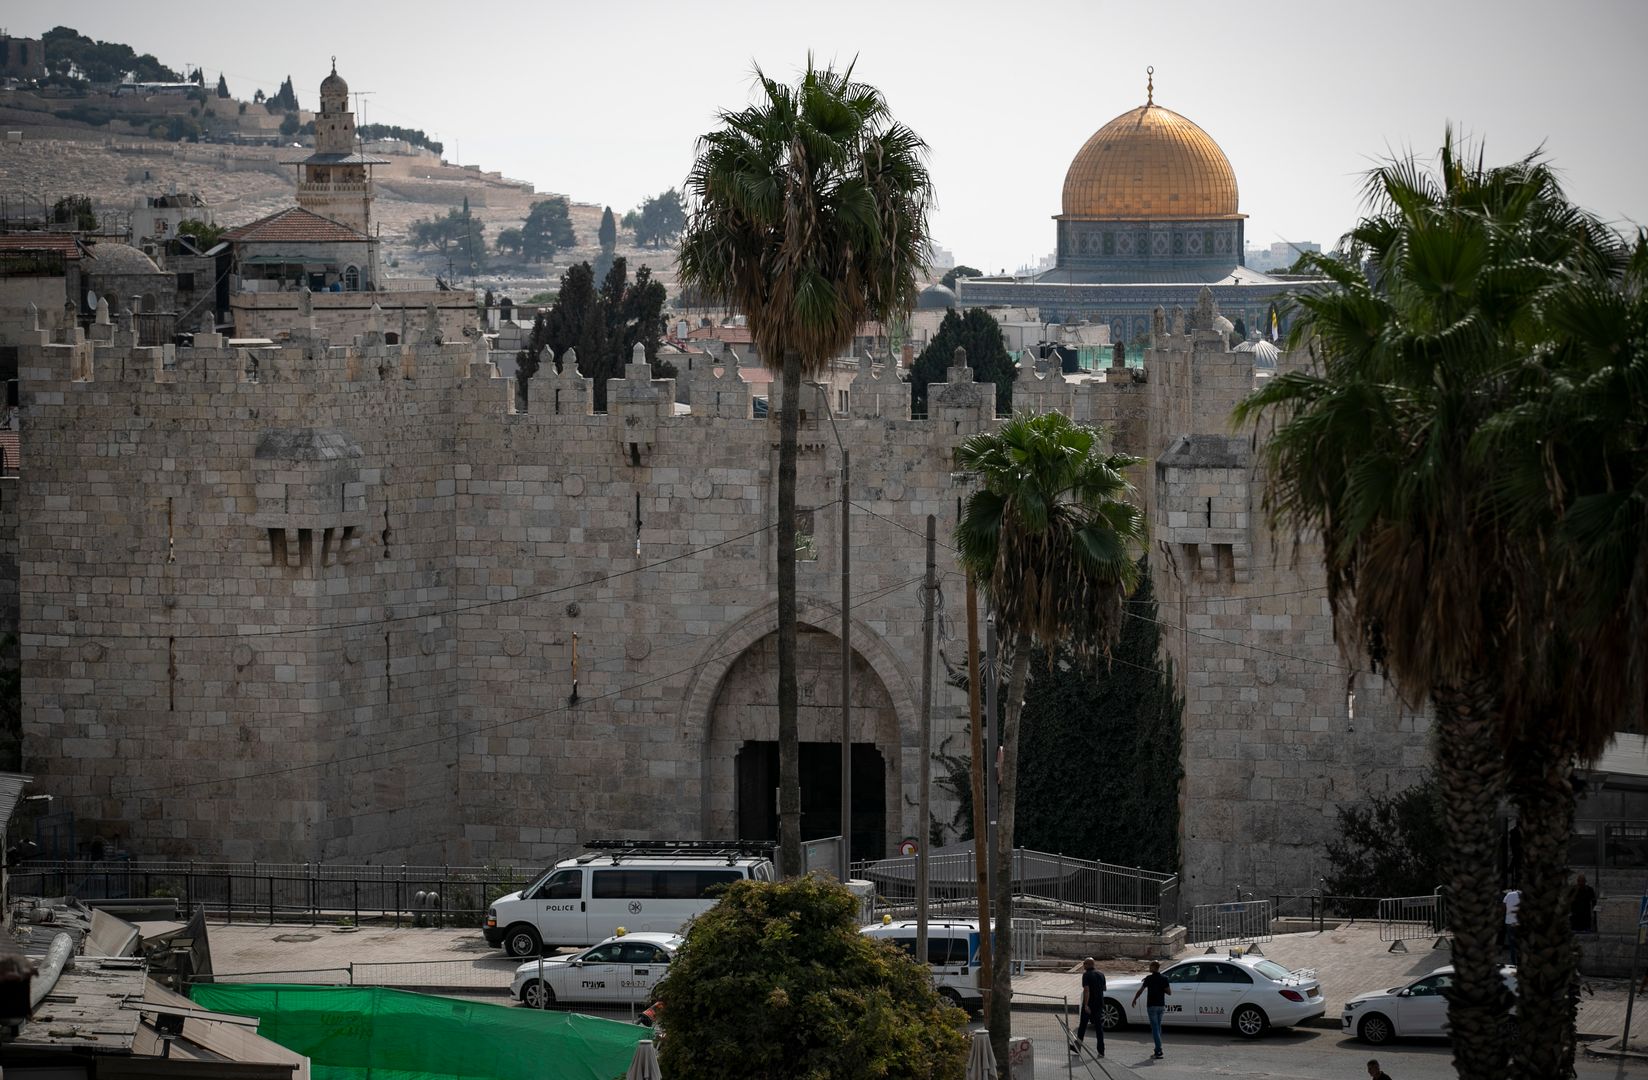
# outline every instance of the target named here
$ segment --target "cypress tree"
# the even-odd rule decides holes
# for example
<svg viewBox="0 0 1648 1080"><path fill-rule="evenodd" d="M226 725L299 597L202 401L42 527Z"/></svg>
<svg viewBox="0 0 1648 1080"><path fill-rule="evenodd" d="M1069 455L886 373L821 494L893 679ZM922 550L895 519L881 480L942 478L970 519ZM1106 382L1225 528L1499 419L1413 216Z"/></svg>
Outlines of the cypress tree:
<svg viewBox="0 0 1648 1080"><path fill-rule="evenodd" d="M1013 360L1006 349L998 322L985 309L971 308L963 316L952 310L947 312L937 332L917 358L910 373L913 409L919 414L925 411L927 403L927 387L930 382L945 382L957 346L964 347L976 381L994 383L996 387L996 412L1001 415L1011 411L1013 382L1016 372Z"/></svg>
<svg viewBox="0 0 1648 1080"><path fill-rule="evenodd" d="M1182 705L1169 668L1160 653L1160 626L1147 561L1139 585L1127 603L1128 620L1108 662L1102 657L1086 666L1061 649L1052 658L1040 653L1033 663L1022 721L1016 843L1032 849L1169 872L1178 870L1178 807Z"/></svg>

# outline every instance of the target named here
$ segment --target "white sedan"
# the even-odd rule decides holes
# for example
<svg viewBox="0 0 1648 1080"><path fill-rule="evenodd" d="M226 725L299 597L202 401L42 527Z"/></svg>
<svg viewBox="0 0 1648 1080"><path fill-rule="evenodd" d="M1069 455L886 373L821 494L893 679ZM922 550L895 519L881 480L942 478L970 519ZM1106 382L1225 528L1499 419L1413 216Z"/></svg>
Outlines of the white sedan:
<svg viewBox="0 0 1648 1080"><path fill-rule="evenodd" d="M1363 993L1344 1003L1341 1020L1342 1032L1374 1045L1385 1043L1394 1037L1444 1037L1448 1035L1448 1003L1446 995L1454 981L1454 967L1445 966L1403 985ZM1506 965L1500 969L1506 987L1514 995L1516 991L1516 968Z"/></svg>
<svg viewBox="0 0 1648 1080"><path fill-rule="evenodd" d="M669 963L685 940L680 935L654 932L640 932L608 938L590 948L569 955L548 957L519 965L511 985L511 996L531 1008L548 1008L560 1003L584 1003L614 1005L638 1004L651 1006L653 988L666 972Z"/></svg>
<svg viewBox="0 0 1648 1080"><path fill-rule="evenodd" d="M1325 1003L1313 971L1292 971L1263 957L1233 956L1226 958L1201 957L1176 963L1161 970L1172 990L1165 1000L1164 1024L1228 1026L1244 1037L1257 1038L1269 1028L1292 1026L1325 1014ZM1147 996L1139 995L1137 1004L1132 1003L1143 977L1109 980L1104 1000L1103 1022L1107 1032L1129 1024L1148 1024Z"/></svg>

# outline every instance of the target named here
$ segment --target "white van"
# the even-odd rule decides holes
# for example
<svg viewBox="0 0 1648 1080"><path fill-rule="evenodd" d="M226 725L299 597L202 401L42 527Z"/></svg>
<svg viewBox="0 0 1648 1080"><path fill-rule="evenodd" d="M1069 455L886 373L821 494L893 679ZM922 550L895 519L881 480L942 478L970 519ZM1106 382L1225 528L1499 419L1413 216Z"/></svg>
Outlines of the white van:
<svg viewBox="0 0 1648 1080"><path fill-rule="evenodd" d="M526 888L499 898L489 907L482 930L487 941L515 957L536 956L548 945L589 945L619 932L679 932L692 917L711 908L726 885L747 878L771 882L775 876L767 845L717 842L591 841L585 854L557 863Z"/></svg>
<svg viewBox="0 0 1648 1080"><path fill-rule="evenodd" d="M940 995L955 1005L975 1014L983 1009L983 995L980 986L980 940L978 920L950 920L928 919L928 961L935 987ZM912 957L916 956L917 920L909 919L888 921L863 927L861 931L865 936L894 943Z"/></svg>

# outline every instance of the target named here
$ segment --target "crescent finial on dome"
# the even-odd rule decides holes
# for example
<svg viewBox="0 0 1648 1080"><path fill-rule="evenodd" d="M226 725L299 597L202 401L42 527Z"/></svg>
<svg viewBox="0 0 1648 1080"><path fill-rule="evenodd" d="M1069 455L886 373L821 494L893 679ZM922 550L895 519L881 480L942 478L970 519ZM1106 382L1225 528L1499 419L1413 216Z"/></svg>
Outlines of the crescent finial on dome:
<svg viewBox="0 0 1648 1080"><path fill-rule="evenodd" d="M1147 66L1147 106L1153 105L1153 74L1154 70L1153 66Z"/></svg>

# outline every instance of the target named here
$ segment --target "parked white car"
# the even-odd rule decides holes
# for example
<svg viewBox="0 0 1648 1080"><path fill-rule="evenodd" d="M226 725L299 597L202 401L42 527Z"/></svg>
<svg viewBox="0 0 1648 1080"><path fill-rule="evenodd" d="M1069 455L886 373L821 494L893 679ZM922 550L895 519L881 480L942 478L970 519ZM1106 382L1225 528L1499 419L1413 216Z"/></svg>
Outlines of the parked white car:
<svg viewBox="0 0 1648 1080"><path fill-rule="evenodd" d="M1382 1044L1396 1037L1446 1037L1448 1033L1448 1003L1445 993L1452 985L1455 968L1446 965L1405 984L1361 994L1344 1003L1341 1020L1342 1032L1374 1045ZM1505 966L1500 969L1507 988L1514 996L1518 977L1515 967Z"/></svg>
<svg viewBox="0 0 1648 1080"><path fill-rule="evenodd" d="M640 932L611 937L592 947L573 954L530 961L517 967L510 993L521 1004L534 1008L552 1007L561 1003L577 1003L651 1006L653 988L666 973L671 960L685 940L677 934Z"/></svg>
<svg viewBox="0 0 1648 1080"><path fill-rule="evenodd" d="M1292 971L1263 957L1235 956L1222 958L1200 957L1175 963L1160 972L1172 986L1165 1003L1164 1024L1228 1026L1244 1037L1257 1038L1270 1028L1292 1026L1323 1015L1326 1007L1313 971ZM1147 997L1139 996L1137 1005L1132 1002L1143 976L1108 980L1103 1015L1106 1031L1130 1024L1148 1024Z"/></svg>

